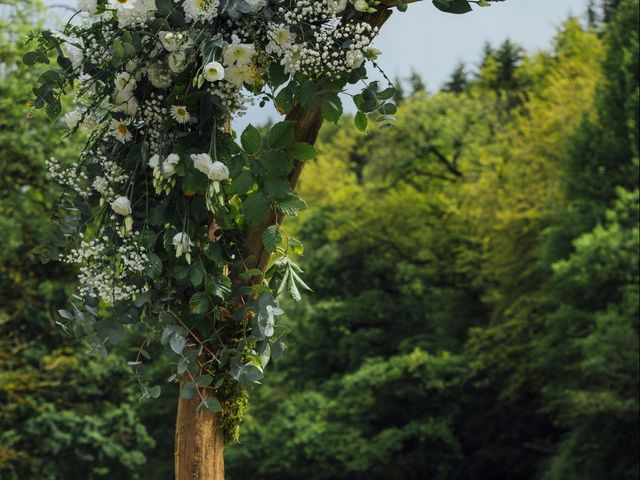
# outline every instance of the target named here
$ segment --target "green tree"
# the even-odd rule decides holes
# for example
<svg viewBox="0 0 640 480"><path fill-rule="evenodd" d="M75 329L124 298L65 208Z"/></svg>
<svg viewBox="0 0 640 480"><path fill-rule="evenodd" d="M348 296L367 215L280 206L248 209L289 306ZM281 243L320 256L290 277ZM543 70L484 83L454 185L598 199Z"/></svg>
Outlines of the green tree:
<svg viewBox="0 0 640 480"><path fill-rule="evenodd" d="M44 237L50 209L60 192L53 192L43 164L48 157L75 154L75 145L63 138L63 129L57 124L52 124L39 112L32 112L28 105L31 94L32 73L20 63L25 47L15 39L22 36L32 27L30 22L42 12L33 3L21 3L7 7L8 16L0 20L0 147L0 241L3 246L0 257L0 477L7 480L32 478L55 480L81 477L88 479L113 478L138 479L145 460L144 451L154 444L141 423L134 391L124 360L118 357L98 359L85 355L82 346L75 343L56 324L56 307L65 304L75 273L57 263L43 265L32 253Z"/></svg>

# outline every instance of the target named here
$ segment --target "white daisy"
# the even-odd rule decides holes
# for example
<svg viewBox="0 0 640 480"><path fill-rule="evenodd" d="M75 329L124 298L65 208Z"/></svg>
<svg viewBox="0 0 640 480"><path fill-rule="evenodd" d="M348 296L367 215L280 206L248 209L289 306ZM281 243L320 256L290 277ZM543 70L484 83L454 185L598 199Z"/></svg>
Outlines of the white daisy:
<svg viewBox="0 0 640 480"><path fill-rule="evenodd" d="M111 124L111 133L116 139L122 143L125 143L131 140L133 136L127 124L122 121L116 119L112 119Z"/></svg>
<svg viewBox="0 0 640 480"><path fill-rule="evenodd" d="M175 121L181 124L187 123L191 118L186 106L177 105L173 105L170 110L171 116Z"/></svg>
<svg viewBox="0 0 640 480"><path fill-rule="evenodd" d="M109 0L108 4L112 9L123 10L127 10L134 9L136 6L136 0Z"/></svg>

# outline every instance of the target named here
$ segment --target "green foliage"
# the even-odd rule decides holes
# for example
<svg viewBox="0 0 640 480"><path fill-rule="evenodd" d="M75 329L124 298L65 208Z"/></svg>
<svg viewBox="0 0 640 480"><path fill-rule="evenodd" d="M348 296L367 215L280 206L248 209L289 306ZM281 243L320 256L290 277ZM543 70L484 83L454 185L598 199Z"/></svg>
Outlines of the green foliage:
<svg viewBox="0 0 640 480"><path fill-rule="evenodd" d="M293 219L294 230L308 245L303 262L314 298L290 308L290 353L277 362L277 372L253 398L243 448L230 448L226 458L230 478L294 479L511 478L579 479L638 478L638 199L634 100L639 81L631 75L637 41L633 2L622 2L603 36L570 19L557 34L553 51L527 56L513 42L487 49L484 62L472 81L458 68L447 90L430 96L418 92L400 105L395 128L379 129L373 121L365 138L357 136L355 130L367 128L363 112L350 124L324 129L318 157L304 168L300 192L316 208ZM593 150L587 127L625 146ZM361 112L372 111L379 98L374 90L356 97ZM612 189L608 196L577 188L590 183ZM589 164L603 164L614 176L606 178ZM601 212L589 221L575 213L591 209ZM616 114L603 99L619 98ZM615 32L625 24L626 40Z"/></svg>
<svg viewBox="0 0 640 480"><path fill-rule="evenodd" d="M32 94L29 84L32 80L30 69L19 64L24 52L22 43L15 41L16 36L26 34L31 27L32 18L41 12L34 6L21 1L7 18L0 19L0 109L3 113L0 122L0 238L3 246L0 260L0 478L57 480L81 476L90 480L111 478L134 479L145 478L142 473L148 452L155 443L142 424L136 392L130 381L130 373L121 357L113 356L100 360L86 354L86 346L73 341L56 323L69 316L69 312L56 312L70 292L75 272L56 264L42 264L32 252L47 234L50 211L59 193L52 188L45 172L44 161L52 156L64 157L77 154L77 146L64 138L62 128L51 122L39 111L33 111L27 106ZM42 61L42 57L32 57L32 61Z"/></svg>

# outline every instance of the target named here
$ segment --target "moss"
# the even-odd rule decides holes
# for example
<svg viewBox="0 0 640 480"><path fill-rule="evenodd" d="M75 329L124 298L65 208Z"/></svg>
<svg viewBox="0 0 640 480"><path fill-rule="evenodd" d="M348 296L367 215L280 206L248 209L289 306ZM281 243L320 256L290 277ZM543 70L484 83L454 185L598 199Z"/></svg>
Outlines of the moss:
<svg viewBox="0 0 640 480"><path fill-rule="evenodd" d="M226 381L221 393L223 398L223 409L220 414L221 427L223 428L225 444L230 444L238 441L240 434L240 426L246 415L248 407L248 393L244 387L230 377Z"/></svg>

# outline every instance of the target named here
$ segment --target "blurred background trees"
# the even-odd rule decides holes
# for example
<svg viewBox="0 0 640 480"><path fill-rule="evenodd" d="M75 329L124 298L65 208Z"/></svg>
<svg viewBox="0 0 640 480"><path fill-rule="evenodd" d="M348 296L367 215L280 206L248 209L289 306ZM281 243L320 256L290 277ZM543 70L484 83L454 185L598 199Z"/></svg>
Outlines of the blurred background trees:
<svg viewBox="0 0 640 480"><path fill-rule="evenodd" d="M460 63L439 91L430 93L418 74L399 81L397 125L359 135L348 121L323 129L319 159L308 165L300 184L301 195L314 207L284 229L304 239L309 251L300 259L314 292L301 303L288 306L289 348L265 384L252 391L251 413L242 430L242 449L227 448L227 476L233 480L520 479L638 479L638 302L638 165L638 4L633 0L590 2L585 20L570 19L560 28L549 51L528 53L512 42L485 46L476 67ZM126 347L106 360L95 360L55 325L57 308L64 305L73 274L56 264L41 265L32 251L41 241L50 206L60 192L52 190L43 168L46 157L71 155L77 146L62 138L63 129L28 111L30 73L20 65L21 43L15 40L29 28L31 11L22 8L0 28L0 240L0 478L114 478L171 478L173 415L172 395L139 404L125 364Z"/></svg>
<svg viewBox="0 0 640 480"><path fill-rule="evenodd" d="M155 444L140 419L137 391L122 357L113 355L103 360L90 356L55 324L56 310L67 303L75 274L59 263L42 264L32 251L42 243L50 209L61 192L54 189L45 172L44 161L52 156L77 155L77 146L64 137L66 130L63 125L50 123L39 110L33 112L28 103L31 98L32 69L22 65L23 41L42 11L32 2L13 2L13 6L4 6L0 20L0 202L0 347L0 479L61 479L148 478L140 473L146 460L144 452Z"/></svg>

